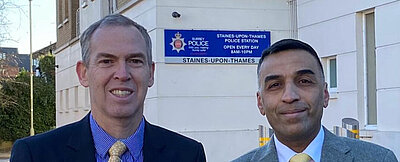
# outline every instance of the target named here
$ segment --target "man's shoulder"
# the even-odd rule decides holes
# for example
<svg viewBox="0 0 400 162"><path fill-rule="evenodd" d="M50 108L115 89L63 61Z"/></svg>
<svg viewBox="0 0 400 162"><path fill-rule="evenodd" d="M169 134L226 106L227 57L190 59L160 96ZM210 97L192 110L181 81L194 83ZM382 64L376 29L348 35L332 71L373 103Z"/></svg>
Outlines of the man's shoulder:
<svg viewBox="0 0 400 162"><path fill-rule="evenodd" d="M382 146L369 142L357 139L355 139L344 137L339 137L335 135L331 136L333 137L328 137L330 141L323 141L328 143L327 146L323 146L323 154L329 154L333 157L338 155L334 155L335 150L337 150L342 153L351 155L354 159L356 161L374 160L375 161L397 161L396 157L392 151ZM327 135L330 136L332 135Z"/></svg>
<svg viewBox="0 0 400 162"><path fill-rule="evenodd" d="M76 122L47 132L38 134L34 136L31 136L16 140L13 146L10 159L12 161L32 161L37 160L41 161L44 156L40 156L46 153L49 158L55 160L53 161L58 161L64 157L61 156L64 151L64 144L62 143L67 143L69 139L70 135L76 132L79 124Z"/></svg>
<svg viewBox="0 0 400 162"><path fill-rule="evenodd" d="M150 136L154 137L157 136L156 138L163 139L165 139L168 145L169 144L173 144L173 146L182 147L194 146L198 146L200 143L195 140L185 136L162 127L158 126L148 123L148 124L145 129L149 129ZM146 134L145 137L146 139Z"/></svg>
<svg viewBox="0 0 400 162"><path fill-rule="evenodd" d="M260 147L252 150L241 156L236 159L235 159L231 162L250 162L252 158L253 158L256 153L262 151L264 149L268 149L264 147L267 147L265 146L261 147Z"/></svg>
<svg viewBox="0 0 400 162"><path fill-rule="evenodd" d="M46 144L51 144L51 142L58 142L56 143L62 142L64 138L68 137L68 133L72 133L77 130L76 129L78 125L78 122L74 122L74 123L69 124L55 129L32 136L27 137L17 140L17 142L21 142L30 143L37 145Z"/></svg>
<svg viewBox="0 0 400 162"><path fill-rule="evenodd" d="M206 161L204 150L202 144L194 140L164 128L150 124L150 123L146 122L144 140L144 144L143 148L144 158L153 161L193 161L202 162ZM157 157L153 157L154 153L156 153L159 155Z"/></svg>
<svg viewBox="0 0 400 162"><path fill-rule="evenodd" d="M392 153L392 151L382 146L369 142L361 140L348 138L344 137L339 137L340 139L346 143L350 147L352 151L355 155L359 155L373 158L374 157L378 157Z"/></svg>

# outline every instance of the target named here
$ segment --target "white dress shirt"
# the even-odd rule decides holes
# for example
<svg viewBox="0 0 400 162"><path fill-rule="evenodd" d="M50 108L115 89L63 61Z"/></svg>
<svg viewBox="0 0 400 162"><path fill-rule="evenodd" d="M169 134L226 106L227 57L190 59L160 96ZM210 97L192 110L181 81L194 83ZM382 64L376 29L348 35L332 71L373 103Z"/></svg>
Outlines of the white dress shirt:
<svg viewBox="0 0 400 162"><path fill-rule="evenodd" d="M322 147L324 139L324 131L321 124L321 127L318 134L302 153L306 153L307 154L316 162L320 162L321 159ZM279 162L288 162L292 156L296 155L297 153L285 145L280 142L276 137L275 135L273 136L275 143L275 145L277 152Z"/></svg>

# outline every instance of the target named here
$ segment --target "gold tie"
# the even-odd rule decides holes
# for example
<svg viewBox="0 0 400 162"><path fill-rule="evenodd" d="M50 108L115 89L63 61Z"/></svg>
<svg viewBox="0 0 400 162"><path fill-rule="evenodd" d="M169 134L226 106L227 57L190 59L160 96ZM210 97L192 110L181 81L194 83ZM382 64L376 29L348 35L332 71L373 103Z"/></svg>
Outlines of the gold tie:
<svg viewBox="0 0 400 162"><path fill-rule="evenodd" d="M304 153L300 153L295 155L288 161L291 162L314 162L310 156Z"/></svg>
<svg viewBox="0 0 400 162"><path fill-rule="evenodd" d="M126 145L120 141L118 141L114 143L109 150L109 153L110 157L108 161L109 162L119 162L121 161L120 157L126 150Z"/></svg>

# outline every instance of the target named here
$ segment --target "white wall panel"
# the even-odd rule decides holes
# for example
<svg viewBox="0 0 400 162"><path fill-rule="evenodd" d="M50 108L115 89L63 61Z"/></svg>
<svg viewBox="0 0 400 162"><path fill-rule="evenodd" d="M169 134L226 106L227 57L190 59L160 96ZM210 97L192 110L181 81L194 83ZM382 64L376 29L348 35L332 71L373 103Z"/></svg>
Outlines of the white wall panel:
<svg viewBox="0 0 400 162"><path fill-rule="evenodd" d="M395 89L379 90L377 93L377 99L378 97L377 104L378 107L377 112L377 117L378 129L381 131L399 131L400 129L400 120L399 116L400 112L400 88L393 88Z"/></svg>
<svg viewBox="0 0 400 162"><path fill-rule="evenodd" d="M178 97L163 97L158 99L159 124L175 131L183 131L187 130L191 131L196 130L202 131L217 130L244 129L257 129L259 124L267 124L266 119L260 114L256 104L256 97Z"/></svg>
<svg viewBox="0 0 400 162"><path fill-rule="evenodd" d="M158 86L159 96L180 96L182 97L191 96L254 96L257 90L256 65L195 65L173 64L158 64L159 69Z"/></svg>
<svg viewBox="0 0 400 162"><path fill-rule="evenodd" d="M352 52L352 53L341 54L337 55L337 88L338 86L337 91L340 92L356 91L357 89L357 67L356 52Z"/></svg>
<svg viewBox="0 0 400 162"><path fill-rule="evenodd" d="M157 6L179 7L194 8L222 8L243 9L254 9L275 10L285 10L289 9L285 6L287 5L286 1L276 0L265 0L261 1L257 0L247 0L244 2L241 0L204 0L200 1L196 0L157 0Z"/></svg>
<svg viewBox="0 0 400 162"><path fill-rule="evenodd" d="M328 107L324 109L324 113L322 121L323 125L327 127L329 130L333 130L333 126L340 126L342 125L342 121L340 121L344 118L353 118L357 119L358 118L357 111L357 96L356 92L348 92L344 93L339 93L337 99L331 100L329 101L329 105Z"/></svg>
<svg viewBox="0 0 400 162"><path fill-rule="evenodd" d="M122 13L124 15L130 18L139 24L143 26L149 31L150 31L154 30L157 26L156 11L155 0L150 0L148 1L142 1L138 3L134 6L135 9L128 10Z"/></svg>
<svg viewBox="0 0 400 162"><path fill-rule="evenodd" d="M311 25L346 15L347 15L373 8L376 6L378 6L397 1L398 0L382 0L376 1L354 0L349 1L347 0L311 0L306 2L298 1L298 20L299 20L298 24L299 28Z"/></svg>
<svg viewBox="0 0 400 162"><path fill-rule="evenodd" d="M375 26L376 32L375 30L376 36L376 46L378 47L392 44L396 43L400 43L400 11L400 1L398 1L393 3L382 6L377 7L375 10L375 22L376 20Z"/></svg>
<svg viewBox="0 0 400 162"><path fill-rule="evenodd" d="M107 1L105 0L90 1L88 0L87 3L89 5L83 8L82 9L81 2L79 6L80 8L80 31L82 34L84 30L88 28L91 24L97 21L102 18L102 12L103 7L101 6L103 1Z"/></svg>
<svg viewBox="0 0 400 162"><path fill-rule="evenodd" d="M81 59L80 44L76 43L72 46L68 47L56 54L55 60L57 66L58 64L58 68L56 68L56 89L57 91L78 85L80 85L78 78L76 74L75 66L77 61Z"/></svg>
<svg viewBox="0 0 400 162"><path fill-rule="evenodd" d="M353 52L356 50L356 46L355 19L355 14L354 14L334 19L324 22L315 24L310 26L299 28L299 39L304 41L308 43L316 50L320 57L324 57L344 53Z"/></svg>
<svg viewBox="0 0 400 162"><path fill-rule="evenodd" d="M400 70L400 65L398 60L400 60L400 43L398 44L379 48L376 50L377 56L376 62L377 72L377 88L379 89L395 87L400 87L400 75L399 68Z"/></svg>
<svg viewBox="0 0 400 162"><path fill-rule="evenodd" d="M226 7L214 8L184 8L158 7L157 14L157 19L159 20L157 24L159 28L178 29L206 29L229 30L288 30L288 26L289 20L288 10L274 10L252 9L253 10L246 9L224 8ZM174 11L178 11L182 16L178 19L172 18L171 13Z"/></svg>
<svg viewBox="0 0 400 162"><path fill-rule="evenodd" d="M159 115L158 117L159 112L158 99L156 98L146 98L144 106L144 115L147 121L148 121L153 124L158 125L159 125Z"/></svg>

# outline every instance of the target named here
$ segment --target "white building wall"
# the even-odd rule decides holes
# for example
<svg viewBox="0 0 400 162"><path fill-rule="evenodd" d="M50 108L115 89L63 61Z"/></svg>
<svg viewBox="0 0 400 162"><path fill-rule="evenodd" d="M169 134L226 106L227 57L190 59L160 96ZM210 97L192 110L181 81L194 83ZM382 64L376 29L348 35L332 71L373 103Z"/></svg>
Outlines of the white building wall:
<svg viewBox="0 0 400 162"><path fill-rule="evenodd" d="M143 0L117 11L133 19L147 29L153 42L153 59L156 63L155 80L154 86L150 88L145 103L145 117L150 122L181 133L201 141L204 145L208 161L229 161L258 146L258 133L257 129L259 124L267 125L266 118L260 115L257 108L255 95L257 87L256 65L220 65L166 64L164 60L164 29L205 30L264 31L271 31L271 43L289 37L289 8L286 1L276 0L267 0L263 1L253 0L244 1L240 0L221 0L217 1L209 0L200 1L192 0ZM67 47L56 50L56 62L59 66L56 73L57 77L56 85L57 97L57 127L80 119L90 110L88 96L88 90L80 86L75 71L75 62L81 59L80 46L78 42ZM84 7L80 6L80 28L82 32L92 23L105 16L105 7L107 0L98 0L96 1L87 1L88 5ZM170 15L175 11L179 12L182 16L176 20Z"/></svg>
<svg viewBox="0 0 400 162"><path fill-rule="evenodd" d="M62 49L57 49L56 54L56 65L59 65L56 69L56 126L58 127L81 119L84 115L88 113L89 109L89 103L88 90L80 85L78 78L75 71L76 67L76 62L81 59L80 48L79 42L75 41L71 45L66 47Z"/></svg>
<svg viewBox="0 0 400 162"><path fill-rule="evenodd" d="M288 26L289 21L277 21L281 20L288 20L288 7L286 2L270 0L261 2L257 1L201 1L160 1L155 1L154 7L150 2L139 3L131 9L123 13L146 27L153 41L153 59L156 63L156 82L150 90L146 100L145 115L150 122L181 133L201 141L204 145L208 161L228 161L258 146L258 135L257 128L259 124L266 124L266 119L260 115L256 106L256 100L255 93L257 89L256 73L256 65L200 65L166 64L164 60L164 29L231 30L248 30L253 31L266 30L271 31L271 41L274 42L289 35ZM171 13L175 11L182 15L179 19L172 18Z"/></svg>
<svg viewBox="0 0 400 162"><path fill-rule="evenodd" d="M164 29L205 30L238 30L253 31L264 30L271 31L271 43L289 37L289 8L286 1L276 0L250 0L246 1L238 0L201 1L191 0L141 0L127 8L117 11L131 18L147 28L153 42L153 59L156 63L155 84L149 91L145 103L145 116L148 121L199 140L204 144L208 161L228 161L258 146L258 124L268 125L265 118L258 113L255 94L257 87L256 65L218 65L166 64L164 60ZM338 85L337 93L332 93L329 107L324 111L323 124L329 129L341 125L341 119L347 117L358 119L362 130L361 135L373 137L367 140L390 148L400 158L400 120L397 116L400 112L400 75L397 75L400 67L396 60L400 60L400 21L396 21L400 14L400 0L366 1L362 0L348 1L342 0L336 1L298 0L298 33L300 39L309 43L315 48L321 57L337 56ZM73 42L68 46L56 50L56 63L59 67L56 72L57 127L80 119L90 110L88 89L80 86L75 71L75 62L81 59L80 46L78 42ZM363 100L362 60L360 42L360 12L373 8L375 14L377 94L378 119L377 129L365 131L365 111ZM108 13L108 0L88 1L88 6L80 9L81 31ZM171 17L173 11L179 12L182 16L177 19Z"/></svg>
<svg viewBox="0 0 400 162"><path fill-rule="evenodd" d="M99 0L95 1L89 0L79 0L81 5L79 6L80 14L80 29L81 33L93 23L100 19L108 14L108 0ZM86 5L83 5L83 1L87 2L86 3Z"/></svg>
<svg viewBox="0 0 400 162"><path fill-rule="evenodd" d="M309 43L314 47L321 57L333 56L337 55L337 94L332 95L337 97L331 99L329 107L325 110L323 118L323 123L328 129L332 129L334 125L341 126L341 119L345 117L350 117L360 120L361 135L370 137L369 141L385 146L393 150L398 158L400 155L400 120L397 114L400 114L400 75L397 74L400 67L396 60L400 60L400 36L399 32L400 26L400 21L396 21L400 14L400 1L396 0L370 1L364 1L360 0L350 1L341 0L337 1L298 0L298 15L299 39L303 40ZM359 55L363 53L362 40L362 21L360 16L361 12L370 9L374 10L375 16L376 71L377 97L377 129L365 130L365 111L363 100L364 90L362 89L364 82L362 78L363 71L362 56Z"/></svg>

